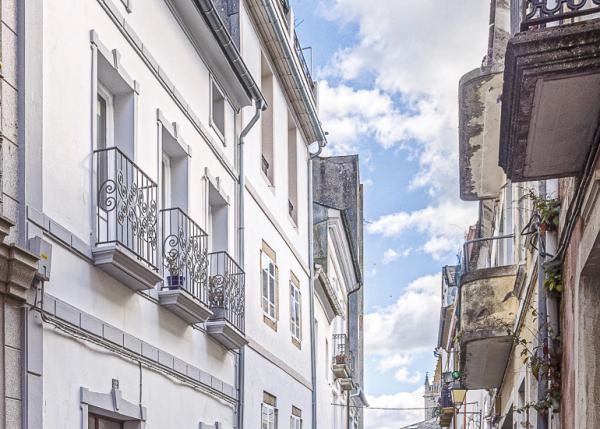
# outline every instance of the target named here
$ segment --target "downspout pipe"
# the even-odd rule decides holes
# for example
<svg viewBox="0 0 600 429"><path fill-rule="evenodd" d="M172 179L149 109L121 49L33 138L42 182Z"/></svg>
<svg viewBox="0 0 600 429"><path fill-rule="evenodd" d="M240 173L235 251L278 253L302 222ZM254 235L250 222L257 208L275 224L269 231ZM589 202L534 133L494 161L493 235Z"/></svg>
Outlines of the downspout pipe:
<svg viewBox="0 0 600 429"><path fill-rule="evenodd" d="M249 122L240 133L238 144L238 169L239 173L238 190L238 239L237 256L238 264L245 269L245 186L244 149L245 138L250 131L258 121L263 110L266 109L266 105L261 98L255 101L255 113ZM238 357L237 383L238 387L237 418L237 428L242 429L244 422L243 414L244 410L245 374L245 346L239 350Z"/></svg>
<svg viewBox="0 0 600 429"><path fill-rule="evenodd" d="M544 261L545 255L539 249L538 254L537 270L538 294L537 299L538 307L537 311L538 325L538 344L541 346L548 342L547 320L546 291L544 287L545 266ZM541 370L538 379L538 401L543 401L547 393L547 386L548 380ZM537 429L548 429L548 417L538 411L537 416ZM543 180L539 185L539 195L546 196L546 184ZM540 237L541 240L545 240L545 237ZM545 349L542 346L541 350Z"/></svg>
<svg viewBox="0 0 600 429"><path fill-rule="evenodd" d="M317 429L317 401L316 378L316 346L315 317L315 290L314 283L317 275L314 260L314 250L313 207L313 182L312 161L320 155L324 146L320 141L317 152L313 154L309 152L307 181L308 183L308 223L308 249L309 271L309 304L311 357L310 356L311 374L311 393L312 397L311 404L312 429Z"/></svg>
<svg viewBox="0 0 600 429"><path fill-rule="evenodd" d="M346 321L347 327L346 327L348 338L349 338L348 342L350 342L350 300L351 296L361 290L363 283L360 279L356 287L347 293L346 306ZM346 403L347 425L347 429L351 429L350 420L350 393L346 397ZM361 387L356 394L351 396L359 396L361 393ZM348 343L348 350L350 347Z"/></svg>

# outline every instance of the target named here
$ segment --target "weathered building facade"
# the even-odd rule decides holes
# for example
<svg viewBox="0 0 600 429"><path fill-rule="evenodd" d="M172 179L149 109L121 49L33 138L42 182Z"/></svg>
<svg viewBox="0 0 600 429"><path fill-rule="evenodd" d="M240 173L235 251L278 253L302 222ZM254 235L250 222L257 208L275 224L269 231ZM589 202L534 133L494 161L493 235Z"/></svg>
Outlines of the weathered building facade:
<svg viewBox="0 0 600 429"><path fill-rule="evenodd" d="M330 398L318 397L316 342L314 279L320 275L313 261L312 162L326 142L317 111L316 89L295 34L293 12L287 2L270 0L86 0L75 2L2 2L2 92L0 240L0 381L0 414L5 428L177 428L317 428L317 415L334 413ZM360 377L348 396L361 390L362 378L362 296L345 309L350 342ZM354 246L351 258L362 258L362 211L354 212L354 235L342 237ZM357 169L354 177L357 196L347 203L363 210ZM363 283L358 263L353 267L351 288ZM363 427L359 412L352 412L354 427Z"/></svg>
<svg viewBox="0 0 600 429"><path fill-rule="evenodd" d="M597 353L598 295L595 279L597 233L600 228L597 217L596 178L600 98L597 85L600 67L597 57L600 9L597 1L491 1L489 48L481 67L462 77L459 88L461 199L480 202L479 220L467 235L457 273L458 299L452 318L442 308L439 347L458 356L454 363L460 389L484 389L480 401L483 427L592 428L599 425ZM455 340L447 342L446 325L456 316Z"/></svg>
<svg viewBox="0 0 600 429"><path fill-rule="evenodd" d="M350 428L363 428L363 407L368 406L364 390L363 335L362 321L363 307L363 225L362 187L360 180L358 156L339 156L314 159L313 164L313 228L314 232L313 247L314 261L317 268L315 317L316 330L317 386L318 404L335 403L334 407L321 407L318 413L319 427L335 429Z"/></svg>

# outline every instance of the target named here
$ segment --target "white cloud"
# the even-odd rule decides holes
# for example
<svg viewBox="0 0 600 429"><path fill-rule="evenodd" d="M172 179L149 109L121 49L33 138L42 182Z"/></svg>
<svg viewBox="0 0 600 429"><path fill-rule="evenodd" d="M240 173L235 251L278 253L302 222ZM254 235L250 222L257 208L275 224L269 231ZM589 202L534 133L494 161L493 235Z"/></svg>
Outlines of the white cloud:
<svg viewBox="0 0 600 429"><path fill-rule="evenodd" d="M411 254L413 249L409 247L401 251L397 251L394 249L390 248L385 251L383 255L383 262L384 264L388 264L397 260L402 257L406 257L410 255Z"/></svg>
<svg viewBox="0 0 600 429"><path fill-rule="evenodd" d="M384 358L380 360L378 364L377 369L381 374L389 370L410 364L412 361L412 357L407 354L394 354Z"/></svg>
<svg viewBox="0 0 600 429"><path fill-rule="evenodd" d="M401 353L409 355L431 350L435 347L437 332L438 315L441 302L441 279L439 273L419 278L408 285L402 292L396 303L367 314L364 318L364 327L365 349L367 354L378 356L382 359Z"/></svg>
<svg viewBox="0 0 600 429"><path fill-rule="evenodd" d="M424 234L427 238L421 250L429 254L437 260L443 257L450 257L458 252L464 237L465 230L476 220L476 208L471 204L449 200L440 202L438 206L431 206L411 212L399 212L382 216L367 226L367 231L372 234L378 234L388 237L399 237L406 232L415 231Z"/></svg>
<svg viewBox="0 0 600 429"><path fill-rule="evenodd" d="M411 374L409 368L405 367L401 367L395 372L394 377L397 381L410 384L416 384L423 381L422 373L418 372Z"/></svg>
<svg viewBox="0 0 600 429"><path fill-rule="evenodd" d="M396 260L402 255L393 249L390 248L385 251L383 257L383 262L384 264L388 264Z"/></svg>
<svg viewBox="0 0 600 429"><path fill-rule="evenodd" d="M367 408L364 413L365 421L365 429L397 429L423 420L424 412L421 408L424 406L423 393L423 388L421 387L413 392L399 392L391 395L371 396L367 396L371 409ZM403 408L400 410L389 410L389 408ZM374 409L376 408L388 408L388 410Z"/></svg>

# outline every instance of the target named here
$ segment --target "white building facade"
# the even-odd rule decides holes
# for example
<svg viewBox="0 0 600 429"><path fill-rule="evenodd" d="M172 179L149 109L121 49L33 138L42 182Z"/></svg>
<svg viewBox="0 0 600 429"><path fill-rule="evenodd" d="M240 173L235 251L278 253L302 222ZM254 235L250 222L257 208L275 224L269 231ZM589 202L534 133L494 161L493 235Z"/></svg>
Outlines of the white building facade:
<svg viewBox="0 0 600 429"><path fill-rule="evenodd" d="M17 185L4 187L3 205L14 208L1 229L20 259L23 274L17 302L26 301L16 363L23 370L19 391L5 393L21 402L11 404L18 423L5 427L50 428L288 428L295 429L317 427L316 415L334 413L330 398L320 397L315 387L321 382L315 342L324 326L322 306L317 304L311 279L318 276L312 253L311 143L314 153L326 144L317 113L316 90L294 31L293 13L286 2L271 0L84 0L76 2L20 2L13 15L20 28L14 84L18 89L14 157L10 158ZM347 318L327 322L328 335L347 334L359 377L345 399L361 398L362 364L358 314L351 322L346 314L362 309L362 291L352 306L345 303L347 292L362 285L358 258L350 272L345 266L338 291ZM360 412L352 412L352 420L359 428ZM318 426L330 429L330 416ZM362 214L355 228L362 235ZM350 254L336 256L347 264ZM337 401L346 404L342 391ZM326 357L330 369L332 351Z"/></svg>

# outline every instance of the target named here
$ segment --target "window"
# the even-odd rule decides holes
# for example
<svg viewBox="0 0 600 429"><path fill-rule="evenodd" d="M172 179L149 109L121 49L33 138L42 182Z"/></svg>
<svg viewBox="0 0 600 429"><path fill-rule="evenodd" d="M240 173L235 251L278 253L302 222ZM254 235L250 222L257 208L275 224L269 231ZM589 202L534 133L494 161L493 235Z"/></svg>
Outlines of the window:
<svg viewBox="0 0 600 429"><path fill-rule="evenodd" d="M273 93L273 75L264 54L261 58L261 91L267 103L268 107L261 116L261 170L271 185L274 185L274 147L273 143L274 139Z"/></svg>
<svg viewBox="0 0 600 429"><path fill-rule="evenodd" d="M97 134L96 149L105 149L113 145L113 99L111 94L103 85L99 84L98 86L97 103Z"/></svg>
<svg viewBox="0 0 600 429"><path fill-rule="evenodd" d="M162 161L161 180L161 198L162 208L172 208L171 199L171 163L170 159L167 155L163 153Z"/></svg>
<svg viewBox="0 0 600 429"><path fill-rule="evenodd" d="M263 392L263 402L261 405L261 429L277 429L277 423L278 411L276 407L276 397L266 392Z"/></svg>
<svg viewBox="0 0 600 429"><path fill-rule="evenodd" d="M223 141L225 136L225 103L226 101L224 96L214 81L213 81L211 85L211 124L217 132Z"/></svg>
<svg viewBox="0 0 600 429"><path fill-rule="evenodd" d="M82 414L81 426L86 429L142 429L145 425L147 411L146 407L142 406L138 403L133 403L124 398L122 392L119 388L119 381L113 378L111 393L106 393L93 392L84 387L80 387L80 407Z"/></svg>
<svg viewBox="0 0 600 429"><path fill-rule="evenodd" d="M276 299L275 295L276 289L276 269L274 261L264 252L262 254L262 305L263 311L269 318L274 320L276 317Z"/></svg>
<svg viewBox="0 0 600 429"><path fill-rule="evenodd" d="M290 282L290 323L292 338L300 342L301 340L301 295L300 290L297 284L292 279Z"/></svg>
<svg viewBox="0 0 600 429"><path fill-rule="evenodd" d="M218 187L218 180L213 180L208 178L208 206L207 227L209 252L228 251L228 233L229 211L229 206L227 198Z"/></svg>
<svg viewBox="0 0 600 429"><path fill-rule="evenodd" d="M88 429L123 429L123 423L119 421L113 420L108 418L93 414L88 414Z"/></svg>
<svg viewBox="0 0 600 429"><path fill-rule="evenodd" d="M300 417L293 415L292 415L290 419L290 429L302 429L302 420Z"/></svg>
<svg viewBox="0 0 600 429"><path fill-rule="evenodd" d="M175 131L176 127L171 128L170 124L164 118L160 120L161 125L159 134L162 150L162 155L160 169L160 194L162 209L167 209L178 208L185 212L188 210L188 204L189 156L187 152L187 145L182 143L181 136Z"/></svg>
<svg viewBox="0 0 600 429"><path fill-rule="evenodd" d="M293 118L288 111L288 212L295 225L299 224L297 216L298 212L298 195L297 182L298 184L297 176L298 172L297 163L297 130Z"/></svg>

